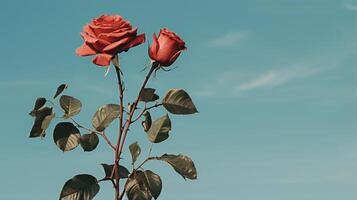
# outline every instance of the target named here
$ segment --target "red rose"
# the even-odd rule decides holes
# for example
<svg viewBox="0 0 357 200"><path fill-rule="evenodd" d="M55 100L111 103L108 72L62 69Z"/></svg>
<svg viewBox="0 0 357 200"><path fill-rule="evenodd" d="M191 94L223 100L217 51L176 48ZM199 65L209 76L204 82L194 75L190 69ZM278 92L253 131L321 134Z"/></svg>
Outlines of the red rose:
<svg viewBox="0 0 357 200"><path fill-rule="evenodd" d="M76 54L80 56L98 55L93 58L92 62L100 66L106 66L110 65L110 61L115 55L124 51L128 51L132 47L136 46L145 42L145 34L137 35L137 28L133 28L130 23L122 18L121 16L117 15L107 16L109 15L104 15L93 19L91 24L84 25L83 32L80 33L85 43L80 47L76 49Z"/></svg>
<svg viewBox="0 0 357 200"><path fill-rule="evenodd" d="M162 29L161 29L158 38L154 32L153 37L153 44L150 46L149 51L149 55L151 59L159 63L160 66L169 66L177 59L181 52L181 51L186 50L185 43L180 37L173 32L167 29L168 28L164 28Z"/></svg>

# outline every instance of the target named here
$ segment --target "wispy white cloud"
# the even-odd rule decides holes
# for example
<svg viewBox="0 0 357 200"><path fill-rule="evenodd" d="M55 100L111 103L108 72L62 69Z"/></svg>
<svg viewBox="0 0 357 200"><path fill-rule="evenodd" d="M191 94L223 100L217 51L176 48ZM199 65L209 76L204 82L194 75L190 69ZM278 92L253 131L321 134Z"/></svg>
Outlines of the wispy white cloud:
<svg viewBox="0 0 357 200"><path fill-rule="evenodd" d="M238 70L228 70L219 74L214 78L198 89L197 90L195 95L203 97L224 96L237 96L250 91L266 89L272 89L297 82L301 82L319 75L327 71L332 70L340 66L344 56L339 57L341 58L334 58L330 60L318 60L320 61L302 63L288 66L268 68L266 71L255 73L252 72L248 73L243 73Z"/></svg>
<svg viewBox="0 0 357 200"><path fill-rule="evenodd" d="M237 96L249 91L265 89L272 89L297 82L302 83L306 80L319 76L327 71L333 70L340 67L343 62L347 59L355 55L354 47L346 47L345 51L326 50L323 53L319 52L318 56L304 57L304 61L300 62L296 61L291 63L281 64L280 67L276 66L267 67L265 71L251 71L247 73L247 71L243 72L237 69L233 70L227 70L221 73L217 74L208 81L205 81L196 91L196 96L207 97L207 96L211 97L218 96L216 97L227 96ZM244 67L239 67L247 69L252 67Z"/></svg>
<svg viewBox="0 0 357 200"><path fill-rule="evenodd" d="M347 10L353 11L357 11L357 5L348 3L344 4L343 3L343 8Z"/></svg>
<svg viewBox="0 0 357 200"><path fill-rule="evenodd" d="M208 42L208 45L212 47L221 47L219 48L233 47L237 45L238 43L247 38L248 34L246 31L237 31L233 32L229 32L217 37L218 38L214 38Z"/></svg>
<svg viewBox="0 0 357 200"><path fill-rule="evenodd" d="M288 67L272 69L262 73L258 74L242 74L241 72L233 70L224 72L220 74L212 81L210 81L211 84L205 86L197 91L195 95L202 96L218 96L222 95L223 90L225 93L225 95L236 96L244 92L260 89L271 89L287 84L287 83L307 78L327 69L328 68L320 68L315 66L303 65Z"/></svg>
<svg viewBox="0 0 357 200"><path fill-rule="evenodd" d="M294 66L296 67L291 67L271 70L263 73L258 76L258 77L239 84L235 86L235 91L239 92L240 91L245 91L257 89L262 88L271 88L279 86L291 81L307 77L313 75L322 70L321 68L318 68L310 66Z"/></svg>

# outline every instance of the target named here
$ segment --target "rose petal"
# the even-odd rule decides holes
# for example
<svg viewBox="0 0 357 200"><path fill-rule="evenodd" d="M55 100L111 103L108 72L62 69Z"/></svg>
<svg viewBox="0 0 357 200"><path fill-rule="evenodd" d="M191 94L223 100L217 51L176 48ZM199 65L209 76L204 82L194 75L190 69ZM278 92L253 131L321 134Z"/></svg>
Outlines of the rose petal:
<svg viewBox="0 0 357 200"><path fill-rule="evenodd" d="M101 66L109 66L110 64L111 58L112 60L113 55L102 53L104 54L100 54L94 57L95 58L91 61L95 64Z"/></svg>
<svg viewBox="0 0 357 200"><path fill-rule="evenodd" d="M85 42L92 46L94 50L95 49L98 52L102 52L102 51L106 46L110 44L110 42L106 41L101 39L95 38L87 34L82 32L81 35Z"/></svg>
<svg viewBox="0 0 357 200"><path fill-rule="evenodd" d="M130 37L130 35L136 35L137 29L133 29L131 30L118 32L104 33L99 34L98 37L100 39L102 39L111 43L115 42L116 41L120 40L126 36Z"/></svg>
<svg viewBox="0 0 357 200"><path fill-rule="evenodd" d="M129 21L122 19L124 20L120 21L121 22L116 25L119 25L121 27L132 27Z"/></svg>
<svg viewBox="0 0 357 200"><path fill-rule="evenodd" d="M83 29L84 33L88 33L87 34L94 37L95 35L94 31L92 29L89 24L88 24L84 26Z"/></svg>
<svg viewBox="0 0 357 200"><path fill-rule="evenodd" d="M79 56L84 56L95 55L96 53L97 52L93 49L86 43L85 42L82 46L76 49L76 54Z"/></svg>
<svg viewBox="0 0 357 200"><path fill-rule="evenodd" d="M175 62L178 57L181 53L181 51L177 52L173 55L169 61L169 63L162 63L163 66L168 66Z"/></svg>
<svg viewBox="0 0 357 200"><path fill-rule="evenodd" d="M165 34L161 34L158 39L158 43L160 44L159 49L156 54L156 58L162 62L167 63L168 63L172 56L180 50L179 46L176 41L172 39L168 36Z"/></svg>
<svg viewBox="0 0 357 200"><path fill-rule="evenodd" d="M115 17L116 16L112 16L104 15L101 17L102 21L102 22L106 22L110 23L110 22L114 21Z"/></svg>
<svg viewBox="0 0 357 200"><path fill-rule="evenodd" d="M92 44L98 41L98 39L84 32L81 32L80 34L84 41Z"/></svg>
<svg viewBox="0 0 357 200"><path fill-rule="evenodd" d="M135 39L124 45L121 49L123 51L127 51L131 48L135 46L139 45L145 42L145 34L140 34L142 35L138 35Z"/></svg>
<svg viewBox="0 0 357 200"><path fill-rule="evenodd" d="M185 49L186 47L185 48L185 43L175 32L171 31L167 28L164 28L160 30L160 34L163 34L169 37L174 40L178 43L180 47L178 48L182 49Z"/></svg>
<svg viewBox="0 0 357 200"><path fill-rule="evenodd" d="M153 38L153 42L149 49L149 56L152 60L156 60L157 50L158 52L159 46L159 45L157 37L155 33L154 33L152 37Z"/></svg>
<svg viewBox="0 0 357 200"><path fill-rule="evenodd" d="M111 44L110 44L103 49L104 52L110 53L116 51L120 51L121 47L120 49L120 46L125 44L129 42L130 42L131 38L129 37L125 38L124 38L118 41Z"/></svg>
<svg viewBox="0 0 357 200"><path fill-rule="evenodd" d="M116 28L111 26L108 27L104 26L100 26L90 25L91 29L92 28L96 35L99 35L101 33L108 33L112 32L116 30Z"/></svg>

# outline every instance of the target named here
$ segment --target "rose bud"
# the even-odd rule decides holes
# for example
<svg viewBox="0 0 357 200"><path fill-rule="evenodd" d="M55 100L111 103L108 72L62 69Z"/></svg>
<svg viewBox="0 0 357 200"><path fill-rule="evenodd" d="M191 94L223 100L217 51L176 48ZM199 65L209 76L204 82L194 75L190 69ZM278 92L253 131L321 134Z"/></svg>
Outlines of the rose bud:
<svg viewBox="0 0 357 200"><path fill-rule="evenodd" d="M149 55L152 60L156 62L161 66L167 67L168 66L175 62L175 61L183 50L186 50L185 43L180 37L173 32L167 29L168 28L165 28L161 29L159 34L157 38L155 32L153 35L153 44L150 46L149 51Z"/></svg>
<svg viewBox="0 0 357 200"><path fill-rule="evenodd" d="M104 15L93 19L91 23L84 26L83 30L80 34L84 41L84 44L80 47L76 49L76 54L80 56L85 56L96 55L92 61L96 64L100 66L109 66L112 58L119 53L128 51L132 47L136 46L145 42L145 34L137 35L137 28L133 28L129 22L125 20L119 15Z"/></svg>

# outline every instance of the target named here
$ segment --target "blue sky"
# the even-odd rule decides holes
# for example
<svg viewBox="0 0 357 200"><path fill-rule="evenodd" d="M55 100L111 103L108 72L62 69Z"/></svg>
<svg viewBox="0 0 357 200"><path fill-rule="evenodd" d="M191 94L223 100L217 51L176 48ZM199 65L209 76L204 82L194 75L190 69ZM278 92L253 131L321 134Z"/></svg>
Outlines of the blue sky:
<svg viewBox="0 0 357 200"><path fill-rule="evenodd" d="M151 35L162 27L167 27L178 33L186 42L188 49L175 63L176 69L168 73L160 71L150 83L162 95L169 87L185 88L191 95L201 113L190 116L172 116L173 128L169 140L154 146L153 153L159 155L166 152L187 154L195 161L198 171L198 181L185 181L163 163L152 163L146 166L162 176L164 187L160 199L200 199L215 200L219 199L270 200L351 200L357 198L357 79L357 0L223 0L219 1L187 0L176 1L168 0L137 1L119 0L78 0L74 1L24 0L2 0L0 9L1 43L0 53L2 62L0 78L2 135L0 173L0 199L36 199L41 200L56 199L65 181L78 173L88 173L100 178L103 174L100 163L110 163L113 156L103 140L94 153L84 153L80 148L63 154L54 144L52 137L53 123L49 129L48 136L43 140L29 139L28 134L33 122L28 114L37 96L52 96L57 85L64 82L70 84L66 94L75 96L82 100L83 110L75 119L89 126L92 115L100 105L118 102L113 71L104 79L104 69L93 65L88 58L74 56L74 50L82 44L79 33L85 23L102 14L119 14L127 19L151 40ZM147 54L147 45L142 45L120 55L129 98L133 98L144 74L141 70L149 61ZM145 135L139 126L134 126L128 138L129 143L138 140L143 150L147 149L148 143ZM113 194L110 184L104 183L96 199L113 199ZM124 164L130 164L130 156L124 154ZM152 115L158 117L164 114L164 110L159 110ZM110 135L114 138L115 126L111 126Z"/></svg>

